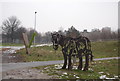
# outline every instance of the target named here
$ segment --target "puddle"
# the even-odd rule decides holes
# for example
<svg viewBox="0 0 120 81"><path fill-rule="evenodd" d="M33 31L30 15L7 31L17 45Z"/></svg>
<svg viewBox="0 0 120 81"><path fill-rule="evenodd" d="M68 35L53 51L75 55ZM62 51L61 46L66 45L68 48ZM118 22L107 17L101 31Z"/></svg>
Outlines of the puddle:
<svg viewBox="0 0 120 81"><path fill-rule="evenodd" d="M114 78L118 78L118 76L114 76Z"/></svg>
<svg viewBox="0 0 120 81"><path fill-rule="evenodd" d="M105 76L107 75L102 75L98 78L103 79L118 79L118 76L110 77Z"/></svg>
<svg viewBox="0 0 120 81"><path fill-rule="evenodd" d="M55 69L61 69L63 65L64 64L56 64L55 67Z"/></svg>
<svg viewBox="0 0 120 81"><path fill-rule="evenodd" d="M81 78L77 76L76 76L76 78Z"/></svg>
<svg viewBox="0 0 120 81"><path fill-rule="evenodd" d="M98 78L102 79L106 79L107 78L106 75L102 75Z"/></svg>
<svg viewBox="0 0 120 81"><path fill-rule="evenodd" d="M45 46L52 46L52 44L41 44L39 45L33 45L30 47L34 47Z"/></svg>
<svg viewBox="0 0 120 81"><path fill-rule="evenodd" d="M16 50L10 49L9 50L3 51L1 52L4 54L11 54L16 53Z"/></svg>
<svg viewBox="0 0 120 81"><path fill-rule="evenodd" d="M97 72L100 74L105 73L103 72Z"/></svg>
<svg viewBox="0 0 120 81"><path fill-rule="evenodd" d="M78 66L73 66L73 69L78 69Z"/></svg>
<svg viewBox="0 0 120 81"><path fill-rule="evenodd" d="M107 78L109 77L105 78L106 79L116 79L114 78Z"/></svg>
<svg viewBox="0 0 120 81"><path fill-rule="evenodd" d="M16 50L19 50L26 47L24 46L0 46L0 48L6 49L8 50L3 50L2 53L5 54L11 54L16 53Z"/></svg>
<svg viewBox="0 0 120 81"><path fill-rule="evenodd" d="M65 75L67 75L67 72L62 73Z"/></svg>
<svg viewBox="0 0 120 81"><path fill-rule="evenodd" d="M11 58L15 58L17 56L8 56L9 60Z"/></svg>

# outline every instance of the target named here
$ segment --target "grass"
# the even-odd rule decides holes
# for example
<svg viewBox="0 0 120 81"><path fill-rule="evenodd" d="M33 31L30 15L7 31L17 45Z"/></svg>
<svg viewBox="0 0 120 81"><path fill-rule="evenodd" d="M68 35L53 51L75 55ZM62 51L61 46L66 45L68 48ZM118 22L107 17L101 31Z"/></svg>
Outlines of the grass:
<svg viewBox="0 0 120 81"><path fill-rule="evenodd" d="M42 61L57 60L61 60L63 59L63 55L61 51L61 48L59 48L56 52L54 51L52 46L41 46L43 47L38 47L30 48L31 50L30 49L31 54L29 55L27 55L25 49L23 49L19 51L17 51L17 54L19 54L23 56L24 57L24 61ZM98 58L113 57L117 57L118 55L118 45L117 47L118 43L117 41L106 41L104 42L92 42L92 49L94 57L94 58Z"/></svg>
<svg viewBox="0 0 120 81"><path fill-rule="evenodd" d="M94 42L92 43L92 47L93 55L96 57L94 58L99 58L112 57L117 57L118 55L118 42L116 41L106 41L104 42Z"/></svg>
<svg viewBox="0 0 120 81"><path fill-rule="evenodd" d="M0 46L23 46L25 44L21 44L13 43L0 43Z"/></svg>
<svg viewBox="0 0 120 81"><path fill-rule="evenodd" d="M21 51L17 51L17 54L19 54L23 56L24 58L23 62L24 61L28 61L26 62L33 61L43 61L56 60L62 60L63 58L62 53L59 48L59 51L54 51L52 47L53 46L44 46L40 47L30 48L30 50L31 54L29 55L25 54L26 52L26 50L24 49L19 50Z"/></svg>
<svg viewBox="0 0 120 81"><path fill-rule="evenodd" d="M45 73L46 73L51 76L57 76L54 78L61 79L100 79L100 76L104 75L108 78L103 78L105 79L109 78L109 79L111 78L118 79L119 76L120 78L120 73L118 71L118 67L120 67L119 63L118 65L118 60L112 59L114 60L110 60L98 61L92 62L92 63L88 71L83 71L75 69L69 70L58 69L58 67L61 67L59 63L59 65L53 65L45 66L35 67L32 69L42 69L42 72Z"/></svg>

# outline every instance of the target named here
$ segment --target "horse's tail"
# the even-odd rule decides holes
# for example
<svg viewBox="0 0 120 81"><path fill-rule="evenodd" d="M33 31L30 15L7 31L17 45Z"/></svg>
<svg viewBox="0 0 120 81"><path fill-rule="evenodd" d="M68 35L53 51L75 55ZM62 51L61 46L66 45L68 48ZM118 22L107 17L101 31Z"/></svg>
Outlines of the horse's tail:
<svg viewBox="0 0 120 81"><path fill-rule="evenodd" d="M93 56L94 58L91 47L91 42L89 42L89 49L90 53L89 51L90 57L90 61L93 61Z"/></svg>
<svg viewBox="0 0 120 81"><path fill-rule="evenodd" d="M90 61L93 61L93 57L94 57L92 53L92 52L91 50L90 57Z"/></svg>

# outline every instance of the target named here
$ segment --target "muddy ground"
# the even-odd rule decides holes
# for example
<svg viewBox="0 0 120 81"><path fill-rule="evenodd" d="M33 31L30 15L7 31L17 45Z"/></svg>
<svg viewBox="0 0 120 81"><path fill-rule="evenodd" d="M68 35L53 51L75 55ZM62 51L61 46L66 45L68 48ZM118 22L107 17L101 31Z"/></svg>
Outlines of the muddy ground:
<svg viewBox="0 0 120 81"><path fill-rule="evenodd" d="M54 78L55 80L55 76L49 76L46 74L41 71L43 70L39 70L30 68L22 68L24 69L20 69L12 70L7 72L3 72L2 77L4 79L53 79Z"/></svg>
<svg viewBox="0 0 120 81"><path fill-rule="evenodd" d="M9 54L2 54L2 63L12 63L23 62L23 57L21 55Z"/></svg>

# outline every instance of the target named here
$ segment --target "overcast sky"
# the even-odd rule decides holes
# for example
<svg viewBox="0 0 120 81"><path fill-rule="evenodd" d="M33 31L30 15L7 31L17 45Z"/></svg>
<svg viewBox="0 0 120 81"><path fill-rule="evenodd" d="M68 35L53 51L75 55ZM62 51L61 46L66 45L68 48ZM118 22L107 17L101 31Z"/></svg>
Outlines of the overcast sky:
<svg viewBox="0 0 120 81"><path fill-rule="evenodd" d="M111 27L112 30L117 30L118 26L118 5L117 0L78 0L38 0L40 1L34 0L25 1L21 0L13 0L11 1L5 0L0 3L0 13L2 13L1 16L2 19L0 23L1 25L1 22L11 16L15 16L23 23L21 23L24 27L29 28L34 28L34 23L35 11L37 11L36 18L37 16L37 19L36 30L40 32L55 31L59 30L61 27L65 30L66 30L72 26L73 26L80 31L82 31L85 29L89 30L87 31L92 31L90 30L96 28L100 29L103 27Z"/></svg>

